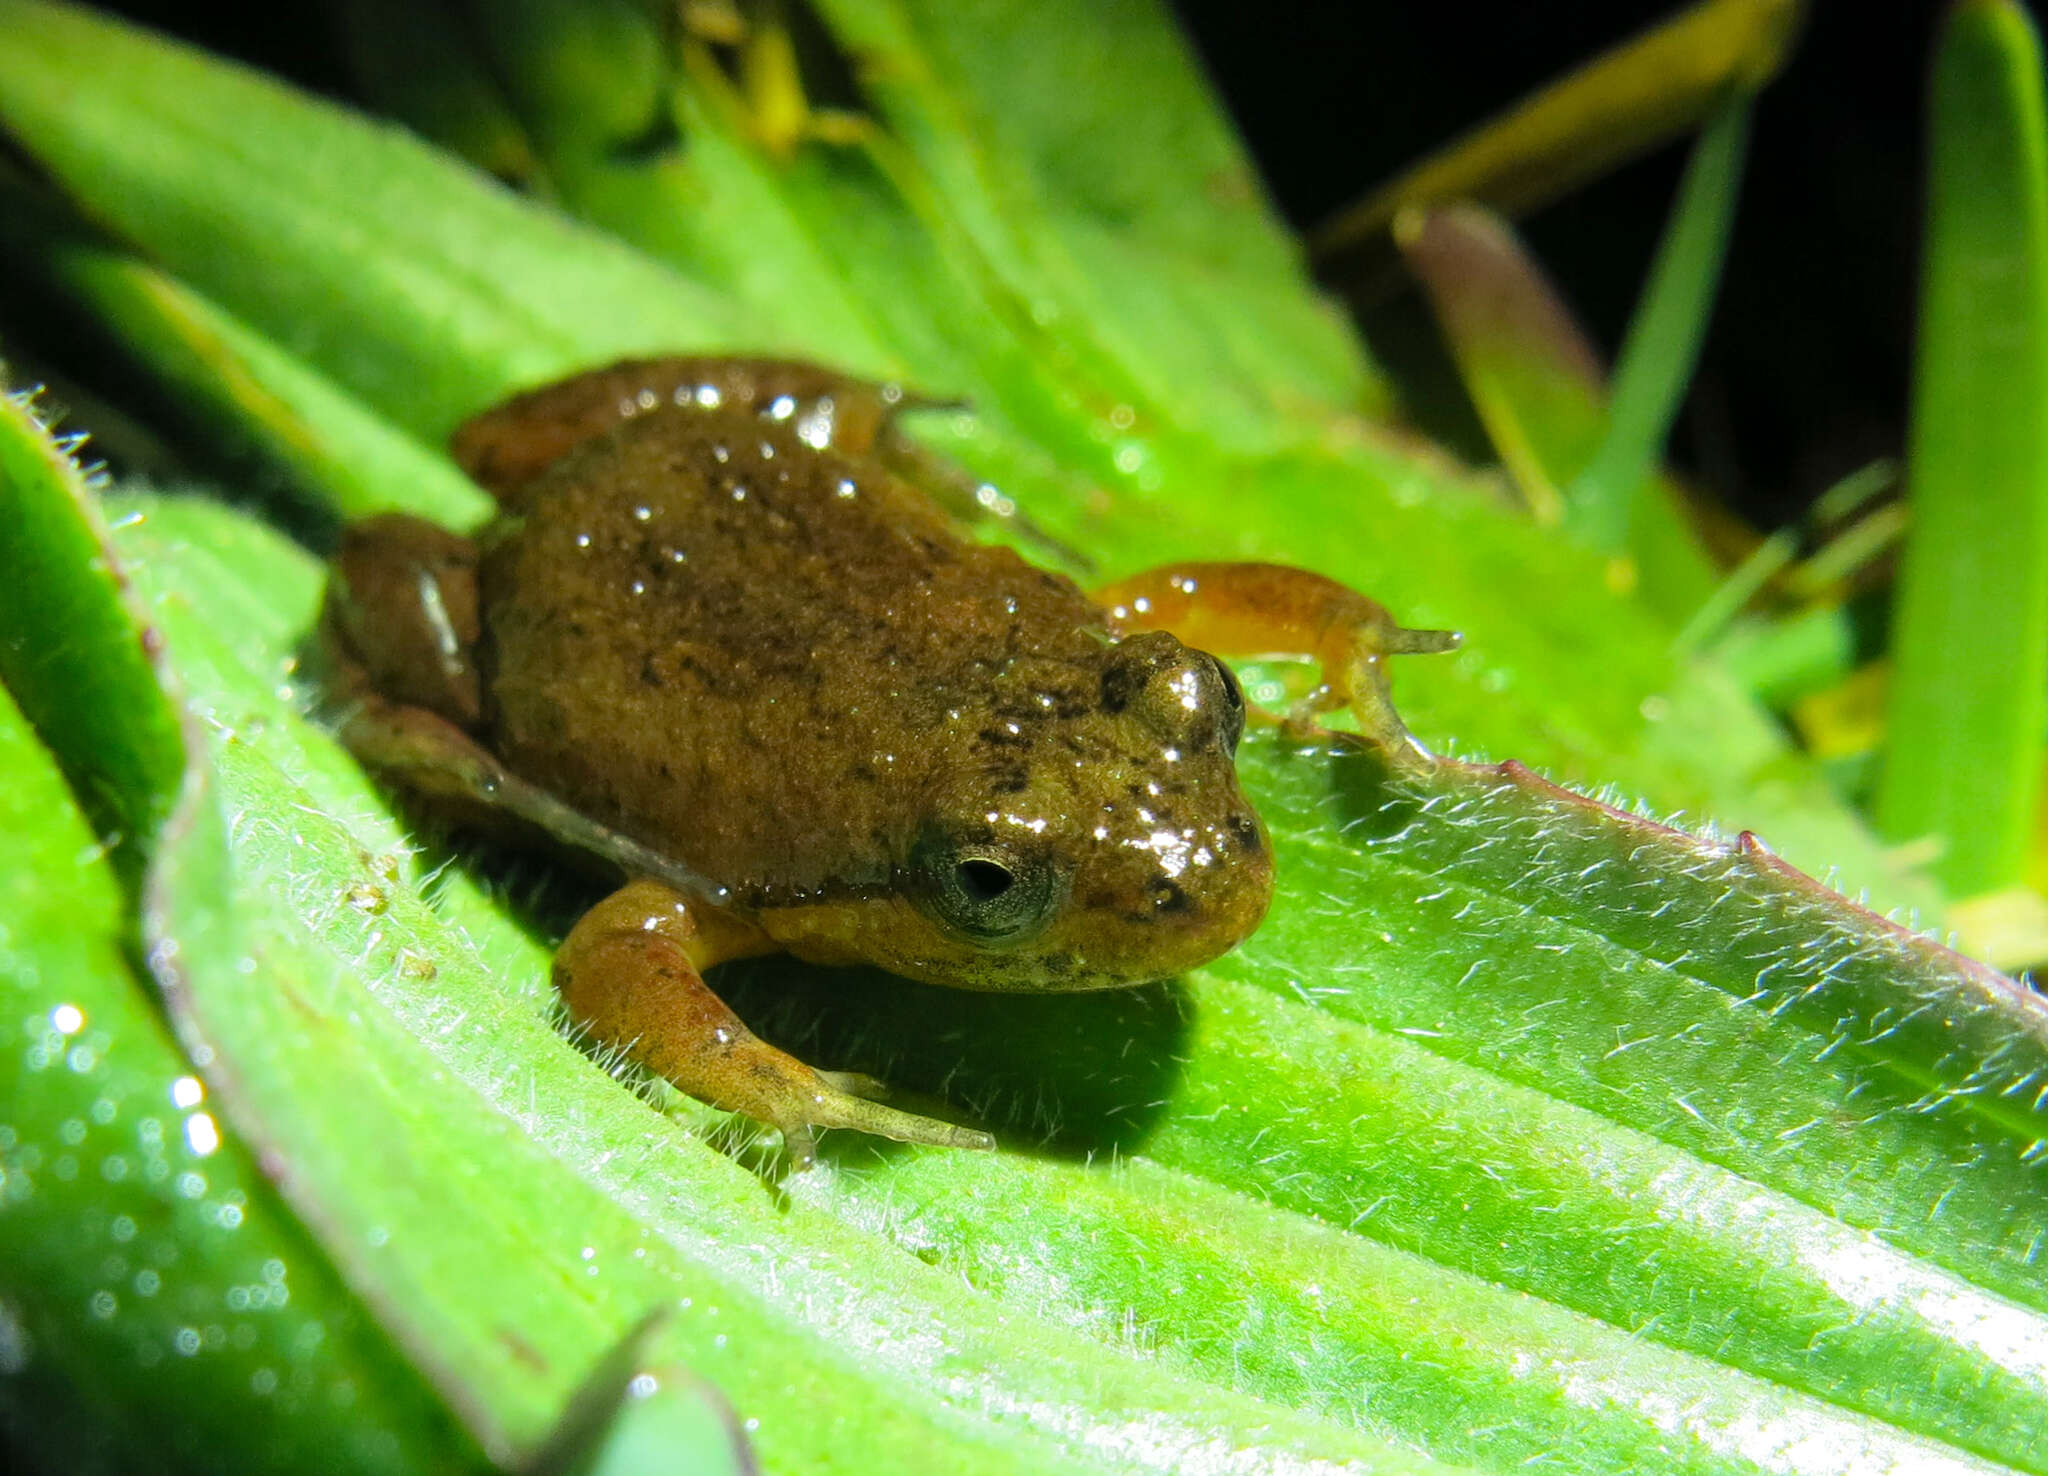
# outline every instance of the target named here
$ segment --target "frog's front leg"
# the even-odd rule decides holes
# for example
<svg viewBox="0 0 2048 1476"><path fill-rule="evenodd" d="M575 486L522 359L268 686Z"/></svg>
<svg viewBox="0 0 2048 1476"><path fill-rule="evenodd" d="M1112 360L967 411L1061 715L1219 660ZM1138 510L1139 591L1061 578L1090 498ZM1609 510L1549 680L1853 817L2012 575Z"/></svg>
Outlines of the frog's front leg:
<svg viewBox="0 0 2048 1476"><path fill-rule="evenodd" d="M322 618L322 635L343 696L366 701L372 693L392 703L429 710L459 728L475 728L482 716L482 695L475 655L480 629L476 549L469 540L412 515L391 513L369 517L345 527L335 556Z"/></svg>
<svg viewBox="0 0 2048 1476"><path fill-rule="evenodd" d="M758 1039L705 983L701 971L720 961L775 951L775 945L761 932L656 881L636 879L585 914L555 954L553 977L571 1014L599 1042L614 1046L689 1094L722 1109L740 1112L780 1129L797 1167L811 1164L815 1128L845 1127L904 1141L986 1150L995 1146L989 1134L905 1113L866 1099L876 1084L854 1074L820 1072Z"/></svg>
<svg viewBox="0 0 2048 1476"><path fill-rule="evenodd" d="M1119 630L1166 629L1196 648L1240 658L1283 656L1316 660L1321 683L1288 714L1287 726L1298 734L1318 731L1320 714L1349 706L1364 733L1395 755L1425 753L1402 722L1391 701L1386 659L1393 655L1451 651L1461 642L1455 631L1404 629L1380 604L1326 577L1288 566L1247 562L1197 562L1166 565L1117 582L1095 592Z"/></svg>
<svg viewBox="0 0 2048 1476"><path fill-rule="evenodd" d="M679 863L591 819L542 789L512 774L472 735L482 724L483 696L476 651L480 626L475 547L468 541L414 516L387 513L348 526L337 551L321 621L321 643L340 738L362 763L432 807L446 822L492 830L508 819L538 830L572 850L611 860L628 873L657 874L709 895L715 886Z"/></svg>

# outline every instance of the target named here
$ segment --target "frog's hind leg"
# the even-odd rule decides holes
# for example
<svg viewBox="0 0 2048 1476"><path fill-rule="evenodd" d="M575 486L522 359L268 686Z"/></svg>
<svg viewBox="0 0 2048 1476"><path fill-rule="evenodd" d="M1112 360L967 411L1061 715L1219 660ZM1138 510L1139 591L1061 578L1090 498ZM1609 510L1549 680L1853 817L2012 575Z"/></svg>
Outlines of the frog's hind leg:
<svg viewBox="0 0 2048 1476"><path fill-rule="evenodd" d="M995 489L907 435L897 422L904 412L967 409L966 400L924 395L891 381L870 381L798 360L712 356L673 356L621 361L525 391L465 422L452 437L451 454L467 474L502 502L576 448L641 415L679 411L733 411L788 425L805 445L876 463L923 494L963 525L1006 523L1045 552L1084 572L1091 566L1087 558L1037 527Z"/></svg>
<svg viewBox="0 0 2048 1476"><path fill-rule="evenodd" d="M350 693L337 718L338 736L363 765L416 800L439 822L531 843L542 836L576 855L608 863L627 873L660 877L667 884L701 898L716 898L723 889L680 862L576 810L552 794L510 772L476 740L435 712L394 702L360 688Z"/></svg>
<svg viewBox="0 0 2048 1476"><path fill-rule="evenodd" d="M819 1128L850 1128L903 1141L983 1150L995 1146L989 1134L894 1110L860 1095L876 1088L863 1076L820 1072L758 1039L705 983L701 971L723 960L775 951L773 943L757 930L654 880L635 880L596 906L579 921L554 956L554 980L572 1017L597 1041L613 1046L689 1094L724 1110L740 1112L779 1129L797 1167L807 1167L814 1158L813 1132Z"/></svg>
<svg viewBox="0 0 2048 1476"><path fill-rule="evenodd" d="M1293 567L1247 562L1169 564L1122 580L1095 592L1119 630L1167 629L1194 647L1233 657L1289 656L1317 661L1321 683L1287 714L1286 727L1300 735L1318 731L1320 715L1347 706L1356 716L1362 734L1396 757L1426 757L1426 752L1401 720L1391 700L1386 660L1393 655L1452 651L1461 643L1455 631L1404 629L1380 604L1326 577Z"/></svg>
<svg viewBox="0 0 2048 1476"><path fill-rule="evenodd" d="M872 454L898 409L918 402L895 384L863 381L824 367L795 360L712 356L674 356L621 361L531 389L473 417L455 432L450 451L466 473L502 501L569 452L632 419L661 411L735 412L789 424L806 444L861 458Z"/></svg>

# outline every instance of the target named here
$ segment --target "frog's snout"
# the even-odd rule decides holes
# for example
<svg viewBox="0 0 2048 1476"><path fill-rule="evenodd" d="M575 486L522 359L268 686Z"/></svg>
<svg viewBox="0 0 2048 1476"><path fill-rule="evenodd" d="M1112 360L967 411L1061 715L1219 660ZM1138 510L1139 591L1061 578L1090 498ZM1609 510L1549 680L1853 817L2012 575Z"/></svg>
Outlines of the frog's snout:
<svg viewBox="0 0 2048 1476"><path fill-rule="evenodd" d="M1093 934L1079 948L1094 970L1133 983L1175 975L1207 963L1236 947L1260 925L1273 894L1273 870L1269 843L1257 817L1247 808L1199 826L1180 828L1161 826L1143 835L1122 837L1118 849L1125 864L1109 868L1077 896L1076 924Z"/></svg>

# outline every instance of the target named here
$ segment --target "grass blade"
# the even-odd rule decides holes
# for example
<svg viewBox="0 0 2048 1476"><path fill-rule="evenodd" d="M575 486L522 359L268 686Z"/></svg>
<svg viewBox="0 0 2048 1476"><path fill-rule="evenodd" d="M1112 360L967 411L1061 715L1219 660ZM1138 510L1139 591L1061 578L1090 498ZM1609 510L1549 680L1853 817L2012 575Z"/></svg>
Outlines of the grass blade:
<svg viewBox="0 0 2048 1476"><path fill-rule="evenodd" d="M1668 225L1617 362L1606 432L1599 447L1566 493L1566 522L1596 548L1621 553L1638 537L1638 502L1643 498L1696 363L1720 275L1738 192L1752 97L1746 90L1726 98L1697 141Z"/></svg>
<svg viewBox="0 0 2048 1476"><path fill-rule="evenodd" d="M2048 413L2048 153L2039 40L2023 6L2002 0L1967 0L1950 11L1935 61L1930 102L1931 147L1926 247L1908 469L1910 519L1893 627L1894 667L1878 813L1885 832L1899 841L1938 836L1944 848L1935 868L1952 895L1963 899L2018 883L2032 834L2048 699Z"/></svg>
<svg viewBox="0 0 2048 1476"><path fill-rule="evenodd" d="M1614 413L1604 368L1563 301L1505 221L1476 205L1406 213L1397 227L1398 244L1427 294L1468 394L1498 454L1538 522L1555 525L1567 521L1566 492L1598 454ZM1684 508L1686 491L1653 470L1631 510L1629 559L1610 566L1610 578L1640 590L1647 603L1675 624L1712 596L1718 577Z"/></svg>
<svg viewBox="0 0 2048 1476"><path fill-rule="evenodd" d="M1385 258L1386 238L1403 210L1472 201L1516 217L1681 134L1714 112L1732 89L1755 91L1783 65L1804 19L1802 0L1703 0L1671 20L1593 60L1428 158L1319 227L1310 237L1314 257L1326 273L1353 282L1369 280Z"/></svg>

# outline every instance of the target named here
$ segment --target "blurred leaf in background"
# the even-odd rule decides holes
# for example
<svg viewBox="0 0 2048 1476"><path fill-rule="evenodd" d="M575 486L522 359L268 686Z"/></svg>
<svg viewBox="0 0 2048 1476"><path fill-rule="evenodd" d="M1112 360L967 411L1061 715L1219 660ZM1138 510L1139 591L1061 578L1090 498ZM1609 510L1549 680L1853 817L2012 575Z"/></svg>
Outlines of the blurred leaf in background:
<svg viewBox="0 0 2048 1476"><path fill-rule="evenodd" d="M2041 49L2026 12L2018 6L1978 0L1953 10L1935 60L1931 93L1928 219L1908 475L1910 523L1900 570L1878 814L1886 832L1902 842L1931 837L1939 851L1934 868L1953 897L1972 902L1975 931L1986 932L1987 898L2025 894L2048 715L2048 558L2048 285L2048 115L2044 115ZM2048 901L2035 894L2026 910L2023 963L2048 957Z"/></svg>

